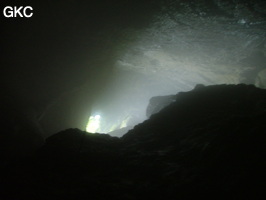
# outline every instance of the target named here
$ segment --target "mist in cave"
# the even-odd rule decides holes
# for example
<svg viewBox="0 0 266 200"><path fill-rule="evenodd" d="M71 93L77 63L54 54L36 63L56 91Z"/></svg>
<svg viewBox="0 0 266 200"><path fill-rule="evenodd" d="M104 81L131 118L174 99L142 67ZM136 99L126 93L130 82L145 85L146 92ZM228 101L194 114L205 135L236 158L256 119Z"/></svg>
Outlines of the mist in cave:
<svg viewBox="0 0 266 200"><path fill-rule="evenodd" d="M264 1L258 0L247 1L217 0L185 1L181 0L125 1L118 0L110 1L105 0L84 2L80 1L11 1L4 0L0 2L2 11L5 6L31 5L35 11L32 18L6 18L1 14L1 71L0 76L1 90L1 155L3 166L9 166L18 159L31 156L47 145L47 141L55 140L60 132L74 127L84 132L77 132L77 136L96 138L91 144L101 137L99 146L106 144L103 149L113 142L117 145L116 141L125 141L132 136L137 144L129 142L129 147L124 147L126 160L135 159L132 152L141 151L141 142L149 147L149 155L153 155L151 140L161 132L170 130L171 124L157 130L153 130L153 120L168 106L175 105L185 92L193 92L198 88L224 84L233 85L244 84L253 85L260 89L266 89L266 5ZM169 141L169 146L162 150L157 149L160 155L172 148ZM263 100L254 103L254 110L261 107ZM250 86L244 87L252 94L258 94ZM146 160L140 152L138 163ZM78 140L79 146L83 146L83 139ZM130 144L139 148L131 151ZM142 137L138 135L144 132L148 133ZM131 166L132 163L126 163L124 167ZM148 135L152 129L154 135ZM165 141L163 136L159 140ZM237 89L243 90L240 85ZM161 184L153 187L153 190ZM168 119L167 114L163 116Z"/></svg>
<svg viewBox="0 0 266 200"><path fill-rule="evenodd" d="M263 7L264 3L260 1L248 2L230 2L216 1L212 3L208 1L196 2L169 1L125 2L110 2L106 1L85 3L77 2L64 2L58 1L57 3L31 2L36 11L33 18L27 19L3 19L3 44L2 65L4 69L1 77L3 90L26 103L25 109L31 109L44 130L46 137L66 128L75 127L85 130L89 118L96 112L105 113L103 119L110 121L114 120L113 125L103 128L102 132L107 132L115 127L120 127L122 122L131 119L131 127L146 119L145 113L150 97L174 94L178 92L191 90L197 84L211 85L224 83L231 84L246 83L265 88L265 20Z"/></svg>

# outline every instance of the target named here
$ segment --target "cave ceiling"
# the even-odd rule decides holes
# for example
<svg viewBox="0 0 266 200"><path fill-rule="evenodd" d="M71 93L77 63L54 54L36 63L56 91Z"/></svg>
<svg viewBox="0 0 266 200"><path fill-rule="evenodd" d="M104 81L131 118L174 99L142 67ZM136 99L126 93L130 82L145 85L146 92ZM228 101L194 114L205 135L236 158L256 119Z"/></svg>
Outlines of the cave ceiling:
<svg viewBox="0 0 266 200"><path fill-rule="evenodd" d="M173 81L175 84L174 90L185 90L190 89L199 83L208 85L213 84L220 84L224 83L231 84L243 83L256 84L261 87L265 87L265 83L258 78L265 74L266 48L265 38L266 34L266 3L262 1L228 1L216 0L214 1L164 1L161 5L162 10L153 17L152 21L147 27L140 30L130 29L123 30L117 48L121 52L116 62L116 68L119 69L133 71L151 76L159 80L166 82Z"/></svg>

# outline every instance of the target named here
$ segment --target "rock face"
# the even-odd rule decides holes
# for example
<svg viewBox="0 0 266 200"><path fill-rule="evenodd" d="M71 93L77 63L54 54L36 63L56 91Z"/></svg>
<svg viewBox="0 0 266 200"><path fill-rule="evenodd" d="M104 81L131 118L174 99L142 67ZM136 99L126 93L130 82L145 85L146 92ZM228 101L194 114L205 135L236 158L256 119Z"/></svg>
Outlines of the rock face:
<svg viewBox="0 0 266 200"><path fill-rule="evenodd" d="M191 91L178 93L175 97L176 101L172 103L126 134L121 138L112 137L108 135L87 133L76 129L70 129L63 131L48 138L44 147L34 156L1 169L2 199L140 199L197 199L202 197L209 199L257 199L262 196L266 197L264 189L266 185L265 161L266 153L265 147L266 141L266 90L257 88L251 85L218 85L197 87Z"/></svg>
<svg viewBox="0 0 266 200"><path fill-rule="evenodd" d="M167 106L171 103L175 101L176 99L175 100L175 95L169 95L167 96L160 96L152 97L149 102L149 104L146 110L146 115L148 118L152 115L159 112L162 109Z"/></svg>

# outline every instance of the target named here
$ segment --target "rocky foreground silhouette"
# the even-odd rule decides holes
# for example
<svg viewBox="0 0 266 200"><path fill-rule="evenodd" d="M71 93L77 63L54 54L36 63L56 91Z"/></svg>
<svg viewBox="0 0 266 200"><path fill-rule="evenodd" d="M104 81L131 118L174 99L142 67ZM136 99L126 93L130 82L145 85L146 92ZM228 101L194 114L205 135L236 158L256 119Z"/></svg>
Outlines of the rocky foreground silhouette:
<svg viewBox="0 0 266 200"><path fill-rule="evenodd" d="M48 138L44 146L33 156L9 163L1 168L1 199L121 199L125 200L142 199L196 199L204 197L206 199L258 199L265 196L266 176L265 172L266 166L266 90L257 88L251 85L234 85L197 86L192 91L179 93L171 96L172 103L163 108L159 105L159 113L157 107L149 106L149 112L155 112L149 119L136 126L121 138L114 137L104 134L93 134L75 129L64 130Z"/></svg>

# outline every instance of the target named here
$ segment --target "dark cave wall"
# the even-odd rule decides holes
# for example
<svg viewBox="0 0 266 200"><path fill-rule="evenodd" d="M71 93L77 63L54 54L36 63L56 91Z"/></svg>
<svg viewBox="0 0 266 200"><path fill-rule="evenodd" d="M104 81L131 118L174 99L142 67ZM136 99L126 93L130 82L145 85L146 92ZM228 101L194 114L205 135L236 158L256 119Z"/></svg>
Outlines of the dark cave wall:
<svg viewBox="0 0 266 200"><path fill-rule="evenodd" d="M0 110L0 128L1 126L0 137L1 161L3 165L7 159L7 161L14 159L30 155L43 145L45 141L45 133L42 127L39 122L39 118L38 114L34 108L28 105L28 102L24 102L23 100L18 98L18 97L6 92L1 91Z"/></svg>

